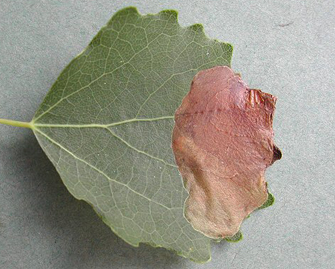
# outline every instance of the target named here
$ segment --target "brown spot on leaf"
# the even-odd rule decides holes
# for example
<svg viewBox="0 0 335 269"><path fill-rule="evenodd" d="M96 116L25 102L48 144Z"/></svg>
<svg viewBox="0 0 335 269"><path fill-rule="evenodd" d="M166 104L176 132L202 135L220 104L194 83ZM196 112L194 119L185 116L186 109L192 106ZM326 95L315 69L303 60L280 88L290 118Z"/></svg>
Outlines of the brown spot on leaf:
<svg viewBox="0 0 335 269"><path fill-rule="evenodd" d="M274 145L272 127L273 115L275 108L276 97L258 90L248 88L246 84L229 67L219 66L198 73L192 81L191 89L176 112L172 146L178 166L189 194L185 204L185 215L195 229L212 238L218 238L232 236L237 233L242 222L251 212L264 204L268 196L267 187L264 177L265 169L276 160L281 158L281 151Z"/></svg>

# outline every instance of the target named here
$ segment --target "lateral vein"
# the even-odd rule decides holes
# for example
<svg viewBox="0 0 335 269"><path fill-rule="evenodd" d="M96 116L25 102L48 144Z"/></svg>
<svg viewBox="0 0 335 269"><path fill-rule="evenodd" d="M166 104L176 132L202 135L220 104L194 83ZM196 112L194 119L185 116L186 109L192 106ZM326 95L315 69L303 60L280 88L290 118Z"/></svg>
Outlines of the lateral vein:
<svg viewBox="0 0 335 269"><path fill-rule="evenodd" d="M43 132L37 129L33 130L37 132L40 134L50 141L50 142L54 144L70 155L77 160L85 164L105 177L110 181L121 185L124 186L134 193L142 197L147 200L163 207L168 210L170 210L172 209L162 204L151 199L136 191L129 187L128 185L111 178L106 174L102 171L88 162L80 158L73 153L69 150L54 140L46 134Z"/></svg>

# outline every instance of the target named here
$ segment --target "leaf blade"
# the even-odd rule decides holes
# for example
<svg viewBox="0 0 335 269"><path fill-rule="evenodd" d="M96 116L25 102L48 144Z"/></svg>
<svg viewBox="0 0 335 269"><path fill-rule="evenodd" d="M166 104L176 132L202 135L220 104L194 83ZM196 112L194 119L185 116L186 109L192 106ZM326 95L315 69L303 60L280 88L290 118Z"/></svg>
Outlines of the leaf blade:
<svg viewBox="0 0 335 269"><path fill-rule="evenodd" d="M174 250L180 255L198 262L204 262L210 259L210 240L192 228L183 215L183 206L187 195L175 164L171 146L171 138L174 112L187 92L192 78L199 70L218 65L230 65L232 49L231 45L210 40L204 35L202 27L197 25L182 29L177 22L177 13L173 11L163 11L158 14L142 16L133 8L127 8L116 13L108 24L100 31L87 48L66 67L57 80L36 113L33 120L35 134L41 146L53 163L70 192L78 199L84 200L91 204L107 225L123 239L135 247L141 242Z"/></svg>

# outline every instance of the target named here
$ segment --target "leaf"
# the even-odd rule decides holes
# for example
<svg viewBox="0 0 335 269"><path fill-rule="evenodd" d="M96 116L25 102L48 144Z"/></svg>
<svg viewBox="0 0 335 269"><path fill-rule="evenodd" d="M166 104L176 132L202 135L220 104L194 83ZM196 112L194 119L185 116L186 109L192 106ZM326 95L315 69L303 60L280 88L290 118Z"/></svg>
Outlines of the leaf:
<svg viewBox="0 0 335 269"><path fill-rule="evenodd" d="M40 144L58 171L65 185L74 197L88 202L115 233L131 245L137 246L142 242L176 251L180 255L198 262L204 262L210 259L210 239L193 229L183 215L183 207L187 194L176 165L171 147L171 138L174 122L174 113L188 91L193 76L200 70L219 65L230 65L232 45L207 39L200 24L184 28L180 27L177 21L177 13L169 9L154 15L141 16L134 7L130 7L117 12L110 21L97 35L83 52L70 63L60 75L36 113L31 125Z"/></svg>
<svg viewBox="0 0 335 269"><path fill-rule="evenodd" d="M274 196L270 193L268 193L268 197L266 201L263 205L259 207L259 209L263 209L273 205L275 200Z"/></svg>
<svg viewBox="0 0 335 269"><path fill-rule="evenodd" d="M243 236L241 232L239 230L236 234L230 237L226 237L225 240L229 242L235 243L236 242L240 242L238 241L242 240Z"/></svg>
<svg viewBox="0 0 335 269"><path fill-rule="evenodd" d="M274 145L272 124L275 107L276 97L258 90L249 89L239 76L226 66L218 66L213 68L199 72L193 80L190 91L185 98L175 114L175 126L173 132L173 149L179 169L183 177L189 196L185 203L185 215L195 229L214 239L231 237L238 233L242 222L251 212L260 207L271 205L273 200L268 199L268 192L264 176L266 168L281 157L280 150Z"/></svg>

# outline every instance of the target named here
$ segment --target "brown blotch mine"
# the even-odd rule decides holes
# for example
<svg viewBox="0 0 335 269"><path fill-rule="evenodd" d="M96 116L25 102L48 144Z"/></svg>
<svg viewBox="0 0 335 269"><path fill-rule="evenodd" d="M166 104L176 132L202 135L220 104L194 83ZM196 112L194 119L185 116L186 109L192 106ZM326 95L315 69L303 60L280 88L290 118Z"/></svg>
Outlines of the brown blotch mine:
<svg viewBox="0 0 335 269"><path fill-rule="evenodd" d="M212 238L222 238L232 236L237 233L243 220L254 210L263 205L268 196L267 188L264 176L265 169L275 161L281 158L281 151L274 145L272 124L276 101L276 97L258 90L248 88L241 78L228 67L218 66L198 73L193 79L190 90L175 113L175 126L173 132L172 145L178 167L189 195L185 203L185 216L195 229Z"/></svg>

